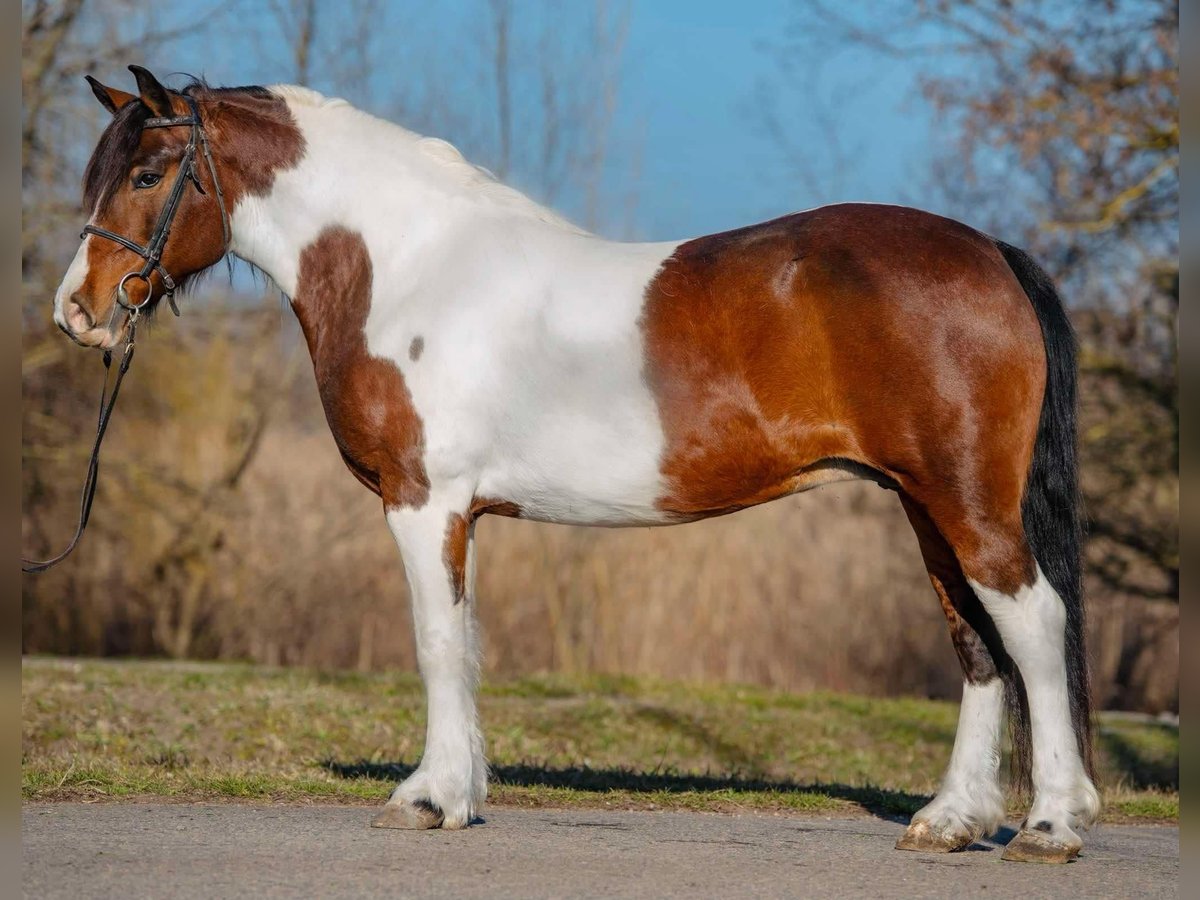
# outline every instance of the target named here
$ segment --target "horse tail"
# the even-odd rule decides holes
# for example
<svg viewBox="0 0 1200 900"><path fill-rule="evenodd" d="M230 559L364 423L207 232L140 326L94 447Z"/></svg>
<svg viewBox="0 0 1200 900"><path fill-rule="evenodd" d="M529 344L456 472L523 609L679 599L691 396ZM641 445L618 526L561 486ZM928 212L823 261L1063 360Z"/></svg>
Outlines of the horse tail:
<svg viewBox="0 0 1200 900"><path fill-rule="evenodd" d="M1082 580L1082 551L1083 523L1078 478L1076 377L1077 371L1075 335L1060 296L1046 271L1025 251L997 240L996 245L1031 301L1041 327L1047 362L1047 375L1033 455L1022 502L1022 524L1032 552L1045 575L1066 606L1065 657L1072 724L1086 772L1094 779L1090 680L1085 641L1085 609ZM1028 787L1030 730L1028 706L1014 666L1005 682L1014 742L1014 773L1019 787Z"/></svg>

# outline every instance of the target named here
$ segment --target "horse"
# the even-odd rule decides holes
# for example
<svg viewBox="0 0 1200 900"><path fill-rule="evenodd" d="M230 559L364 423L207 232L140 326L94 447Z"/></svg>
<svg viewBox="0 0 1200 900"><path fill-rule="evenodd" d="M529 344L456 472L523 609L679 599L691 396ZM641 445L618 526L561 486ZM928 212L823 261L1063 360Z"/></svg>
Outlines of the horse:
<svg viewBox="0 0 1200 900"><path fill-rule="evenodd" d="M1006 814L999 773L1004 718L1012 732L1014 783L1032 803L1003 858L1064 863L1076 856L1100 809L1093 768L1076 460L1075 339L1056 287L1027 252L958 222L909 207L854 203L820 207L725 233L663 243L615 243L580 229L474 166L445 141L424 137L300 86L211 87L199 80L171 91L143 67L133 66L135 94L87 80L111 117L86 168L83 191L89 226L55 296L54 320L76 343L111 351L129 338L137 319L230 253L263 271L290 301L306 339L328 425L350 473L377 495L404 562L429 718L423 756L371 822L384 828L463 828L478 818L489 776L476 705L480 652L476 621L474 524L484 514L597 527L671 525L717 516L844 479L869 479L898 494L949 627L963 676L959 726L941 787L896 843L904 850L954 852L997 830Z"/></svg>

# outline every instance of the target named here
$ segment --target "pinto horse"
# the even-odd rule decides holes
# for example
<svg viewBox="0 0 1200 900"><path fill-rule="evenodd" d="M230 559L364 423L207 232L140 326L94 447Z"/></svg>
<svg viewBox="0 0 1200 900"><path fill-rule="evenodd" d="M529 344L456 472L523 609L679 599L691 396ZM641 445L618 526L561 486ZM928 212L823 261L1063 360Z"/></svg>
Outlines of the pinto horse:
<svg viewBox="0 0 1200 900"><path fill-rule="evenodd" d="M84 192L90 227L55 297L55 321L78 343L103 349L120 346L136 308L152 309L168 289L235 253L267 274L289 299L304 331L329 427L350 472L380 497L411 586L417 653L428 701L427 743L419 766L394 792L372 824L383 827L462 828L477 816L486 795L487 771L475 697L480 664L474 589L474 523L487 513L547 522L611 526L669 525L720 515L831 482L867 478L897 492L916 535L962 667L964 682L958 734L942 787L898 841L898 848L952 852L997 829L1006 810L999 778L1002 722L1008 709L1017 775L1032 779L1032 809L1004 857L1061 862L1074 857L1100 806L1093 782L1075 453L1075 347L1067 315L1049 278L1025 252L957 222L914 209L864 204L834 205L683 243L615 243L584 232L467 163L455 149L298 86L167 89L146 70L134 66L137 94L88 81L112 117L86 170ZM146 276L125 281L168 201L168 186L187 176L172 233ZM194 131L173 122L198 125L213 157L208 167L196 163Z"/></svg>

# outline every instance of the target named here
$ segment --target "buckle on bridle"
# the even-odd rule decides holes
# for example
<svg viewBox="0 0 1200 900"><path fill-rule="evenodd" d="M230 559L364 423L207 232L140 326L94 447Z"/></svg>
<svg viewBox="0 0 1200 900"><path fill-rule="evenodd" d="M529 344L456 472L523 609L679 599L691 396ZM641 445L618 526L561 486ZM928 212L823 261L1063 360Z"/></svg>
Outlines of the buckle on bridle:
<svg viewBox="0 0 1200 900"><path fill-rule="evenodd" d="M197 190L199 194L207 196L207 194L199 177L195 161L194 149L193 147L191 161L187 168L187 176Z"/></svg>

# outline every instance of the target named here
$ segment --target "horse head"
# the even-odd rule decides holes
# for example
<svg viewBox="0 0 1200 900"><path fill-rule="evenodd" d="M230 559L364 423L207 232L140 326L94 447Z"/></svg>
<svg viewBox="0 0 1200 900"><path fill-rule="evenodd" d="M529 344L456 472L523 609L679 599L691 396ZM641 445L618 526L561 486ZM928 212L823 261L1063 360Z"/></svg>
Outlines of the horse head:
<svg viewBox="0 0 1200 900"><path fill-rule="evenodd" d="M194 87L181 92L166 89L146 68L129 66L137 81L137 95L104 85L89 75L87 79L97 99L113 116L91 156L84 175L83 201L90 214L79 248L56 293L54 318L59 327L80 345L109 349L122 342L132 321L167 297L174 308L174 291L189 278L218 262L228 249L229 226L216 169L207 146L208 138Z"/></svg>

